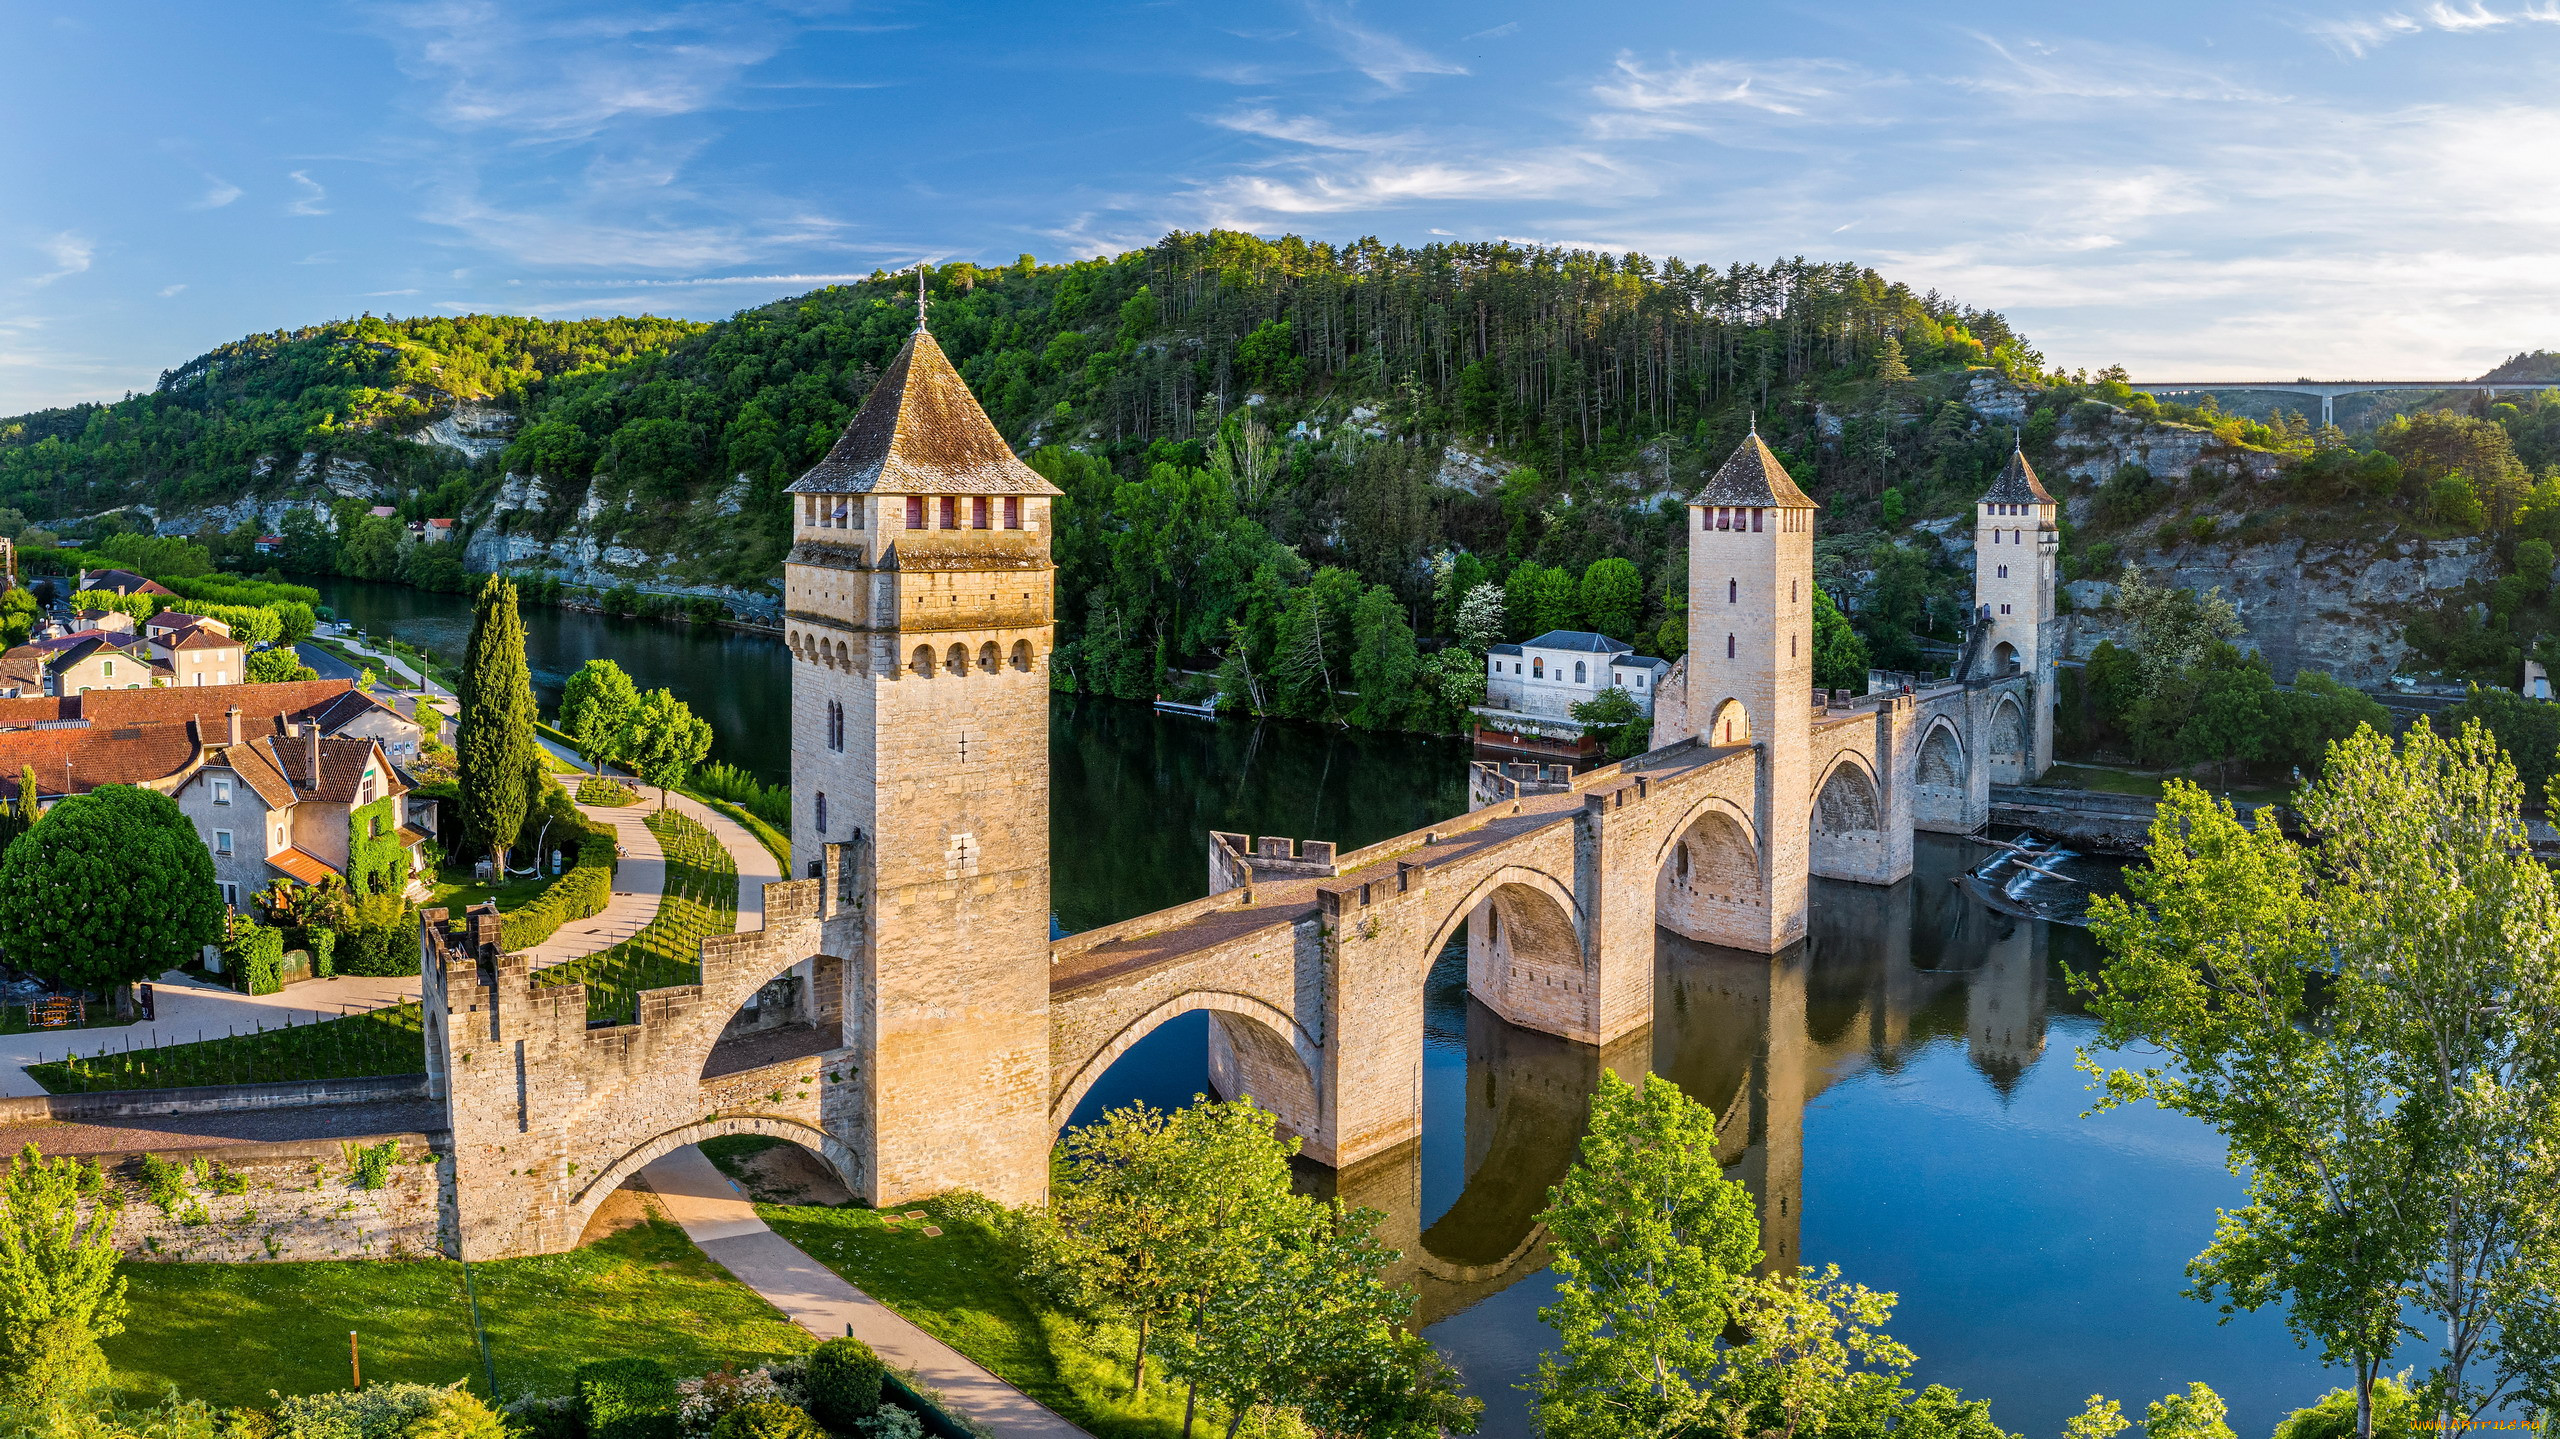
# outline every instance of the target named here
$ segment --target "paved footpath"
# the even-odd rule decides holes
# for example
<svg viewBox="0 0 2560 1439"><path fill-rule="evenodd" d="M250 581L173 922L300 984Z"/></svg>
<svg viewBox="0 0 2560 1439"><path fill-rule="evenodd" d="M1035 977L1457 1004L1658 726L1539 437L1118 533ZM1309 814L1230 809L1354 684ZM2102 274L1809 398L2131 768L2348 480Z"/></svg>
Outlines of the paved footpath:
<svg viewBox="0 0 2560 1439"><path fill-rule="evenodd" d="M825 1339L850 1334L867 1344L892 1366L909 1372L999 1439L1090 1439L1090 1435L876 1301L770 1229L726 1177L694 1146L685 1146L644 1167L641 1175L669 1215L705 1253L813 1334Z"/></svg>
<svg viewBox="0 0 2560 1439"><path fill-rule="evenodd" d="M544 941L528 951L532 967L537 970L592 954L633 937L655 918L667 875L661 842L644 824L653 806L637 803L625 806L577 806L583 816L613 827L620 850L613 891L606 907L588 919L568 921ZM575 777L564 777L575 794Z"/></svg>

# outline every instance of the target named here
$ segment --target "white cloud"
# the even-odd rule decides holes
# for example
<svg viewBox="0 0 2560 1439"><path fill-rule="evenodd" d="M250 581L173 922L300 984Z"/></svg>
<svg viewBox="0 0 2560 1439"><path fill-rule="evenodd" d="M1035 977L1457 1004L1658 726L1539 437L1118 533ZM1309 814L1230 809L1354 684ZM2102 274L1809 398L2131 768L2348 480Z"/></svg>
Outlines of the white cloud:
<svg viewBox="0 0 2560 1439"><path fill-rule="evenodd" d="M48 285L58 280L86 272L91 268L97 248L94 242L71 231L65 231L40 242L37 246L50 260L56 268L49 272L34 277L28 282L35 286Z"/></svg>
<svg viewBox="0 0 2560 1439"><path fill-rule="evenodd" d="M190 208L202 210L221 208L229 205L245 194L241 187L208 175L208 189Z"/></svg>
<svg viewBox="0 0 2560 1439"><path fill-rule="evenodd" d="M1866 89L1885 82L1883 77L1864 74L1841 62L1825 60L1750 62L1734 60L1668 61L1652 66L1627 53L1620 53L1609 76L1591 87L1591 95L1619 117L1611 132L1622 137L1701 129L1703 114L1721 110L1744 110L1776 117L1801 117L1818 108L1829 118L1841 118L1836 109L1848 84Z"/></svg>
<svg viewBox="0 0 2560 1439"><path fill-rule="evenodd" d="M585 140L622 121L688 115L727 104L744 73L776 54L791 33L787 24L759 7L721 4L647 8L548 19L524 6L485 0L431 0L387 11L405 68L441 87L429 113L448 129L501 135L512 142Z"/></svg>
<svg viewBox="0 0 2560 1439"><path fill-rule="evenodd" d="M2307 32L2322 38L2346 54L2359 57L2392 40L2434 31L2453 34L2493 30L2520 24L2560 24L2560 4L2550 0L2495 10L2477 0L2465 6L2438 2L2412 9L2314 20L2302 26Z"/></svg>
<svg viewBox="0 0 2560 1439"><path fill-rule="evenodd" d="M1463 75L1469 73L1464 66L1435 57L1403 40L1356 21L1351 4L1327 5L1310 0L1307 8L1318 25L1331 39L1338 58L1390 91L1404 90L1410 77L1418 75Z"/></svg>
<svg viewBox="0 0 2560 1439"><path fill-rule="evenodd" d="M310 178L306 170L294 170L287 177L303 190L303 194L286 207L286 214L302 216L318 216L332 213L322 203L326 197L326 191L320 184Z"/></svg>
<svg viewBox="0 0 2560 1439"><path fill-rule="evenodd" d="M161 288L156 294L161 298L171 298L184 291L189 287L184 283L175 283Z"/></svg>

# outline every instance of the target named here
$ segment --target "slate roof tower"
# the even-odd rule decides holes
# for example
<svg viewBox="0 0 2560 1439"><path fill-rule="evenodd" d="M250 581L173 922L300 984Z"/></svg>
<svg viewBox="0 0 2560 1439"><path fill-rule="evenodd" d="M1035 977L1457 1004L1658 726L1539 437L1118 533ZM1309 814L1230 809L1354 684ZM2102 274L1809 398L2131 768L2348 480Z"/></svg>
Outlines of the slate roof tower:
<svg viewBox="0 0 2560 1439"><path fill-rule="evenodd" d="M1977 504L1974 621L1989 628L1974 653L1972 679L1989 679L2017 672L2035 677L2032 713L1995 715L1991 728L1989 758L1993 783L2022 784L2048 767L2052 746L2052 720L2060 639L2055 599L2058 562L2058 505L2018 448Z"/></svg>
<svg viewBox="0 0 2560 1439"><path fill-rule="evenodd" d="M881 1205L966 1187L1013 1205L1042 1199L1052 1137L1048 1121L1048 673L1054 637L1051 501L1060 492L1016 458L921 321L828 454L789 487L795 542L785 564L785 633L793 657L792 844L795 873L831 874L827 952L846 963L810 966L813 975L841 973L841 995L817 995L817 1015L839 1014L853 1072L827 1093L827 1128L857 1153L862 1197Z"/></svg>

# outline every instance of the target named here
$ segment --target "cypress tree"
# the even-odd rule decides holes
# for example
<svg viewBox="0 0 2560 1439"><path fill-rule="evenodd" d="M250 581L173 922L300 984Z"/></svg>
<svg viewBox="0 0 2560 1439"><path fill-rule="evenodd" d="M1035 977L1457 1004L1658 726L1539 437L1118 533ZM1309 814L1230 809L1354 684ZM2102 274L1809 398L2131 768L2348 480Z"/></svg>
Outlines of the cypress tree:
<svg viewBox="0 0 2560 1439"><path fill-rule="evenodd" d="M536 715L515 588L501 577L492 574L480 592L458 692L457 777L463 820L468 838L488 849L502 877L507 851L516 838L532 802L539 760L533 726Z"/></svg>
<svg viewBox="0 0 2560 1439"><path fill-rule="evenodd" d="M0 851L5 851L9 843L32 829L41 814L37 785L32 765L22 766L17 799L0 803Z"/></svg>

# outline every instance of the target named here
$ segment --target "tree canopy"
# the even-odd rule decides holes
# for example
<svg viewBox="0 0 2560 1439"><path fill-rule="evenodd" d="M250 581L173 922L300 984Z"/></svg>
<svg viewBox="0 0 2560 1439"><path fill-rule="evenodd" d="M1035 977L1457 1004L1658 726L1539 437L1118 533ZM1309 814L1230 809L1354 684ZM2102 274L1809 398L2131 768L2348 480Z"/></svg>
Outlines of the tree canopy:
<svg viewBox="0 0 2560 1439"><path fill-rule="evenodd" d="M11 964L65 988L98 989L150 979L197 958L203 946L222 939L224 907L207 844L172 799L135 786L109 785L62 799L0 856L0 948Z"/></svg>

